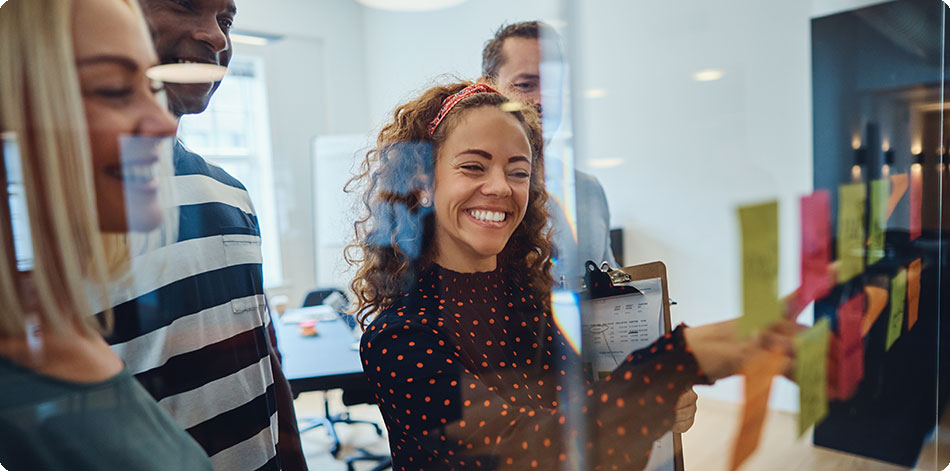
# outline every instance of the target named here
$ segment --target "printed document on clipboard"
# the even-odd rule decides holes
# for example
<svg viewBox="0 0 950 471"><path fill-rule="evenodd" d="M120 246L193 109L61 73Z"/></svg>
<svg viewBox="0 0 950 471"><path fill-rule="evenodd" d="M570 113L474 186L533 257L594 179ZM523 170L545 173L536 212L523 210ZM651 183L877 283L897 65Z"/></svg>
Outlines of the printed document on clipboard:
<svg viewBox="0 0 950 471"><path fill-rule="evenodd" d="M612 271L598 268L591 263L587 264L587 279L588 294L581 304L583 359L598 380L610 374L631 352L647 347L664 334L672 330L670 316L666 269L662 262L654 262ZM646 471L683 471L681 435L670 432L655 442Z"/></svg>

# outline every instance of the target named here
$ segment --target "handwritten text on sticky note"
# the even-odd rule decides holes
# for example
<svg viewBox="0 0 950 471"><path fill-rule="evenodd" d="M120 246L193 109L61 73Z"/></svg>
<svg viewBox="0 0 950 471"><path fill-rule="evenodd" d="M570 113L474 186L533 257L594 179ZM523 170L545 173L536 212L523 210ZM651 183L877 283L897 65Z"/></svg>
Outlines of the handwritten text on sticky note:
<svg viewBox="0 0 950 471"><path fill-rule="evenodd" d="M738 213L740 221L742 248L742 302L743 314L740 320L739 330L741 335L748 335L763 327L767 326L781 317L781 312L778 296L778 201L740 207Z"/></svg>

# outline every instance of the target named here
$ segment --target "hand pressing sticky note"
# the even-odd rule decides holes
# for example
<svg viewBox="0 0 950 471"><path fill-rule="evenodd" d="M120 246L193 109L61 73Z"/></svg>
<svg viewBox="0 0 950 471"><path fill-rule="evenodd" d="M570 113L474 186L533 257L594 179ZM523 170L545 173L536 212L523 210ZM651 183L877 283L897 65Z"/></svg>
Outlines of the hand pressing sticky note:
<svg viewBox="0 0 950 471"><path fill-rule="evenodd" d="M741 229L742 257L742 303L743 313L739 325L739 335L747 336L781 318L781 312L778 296L778 202L774 201L762 204L740 207L738 211Z"/></svg>
<svg viewBox="0 0 950 471"><path fill-rule="evenodd" d="M922 259L917 259L909 265L907 276L907 307L908 331L913 328L918 318L919 299L920 289L920 280L922 264Z"/></svg>
<svg viewBox="0 0 950 471"><path fill-rule="evenodd" d="M798 292L799 302L804 305L816 299L822 298L829 292L833 285L828 269L831 260L830 195L827 190L818 190L812 194L801 198L800 202L802 238L801 243L801 285Z"/></svg>
<svg viewBox="0 0 950 471"><path fill-rule="evenodd" d="M864 272L864 260L865 236L864 218L866 195L866 186L862 183L855 183L840 186L838 196L837 257L840 263L838 274L838 281L843 283Z"/></svg>
<svg viewBox="0 0 950 471"><path fill-rule="evenodd" d="M816 322L813 327L797 335L795 339L796 356L795 365L795 378L800 390L800 406L798 426L799 435L803 434L812 426L820 422L827 416L828 410L827 383L827 364L830 336L830 323L827 316Z"/></svg>
<svg viewBox="0 0 950 471"><path fill-rule="evenodd" d="M907 270L901 270L891 281L890 308L890 314L885 348L885 352L889 350L902 333L904 317L904 303L906 295L907 279Z"/></svg>
<svg viewBox="0 0 950 471"><path fill-rule="evenodd" d="M880 260L884 257L885 243L885 237L887 226L887 214L890 191L890 180L884 179L873 180L870 185L869 232L868 257L867 264L873 264Z"/></svg>

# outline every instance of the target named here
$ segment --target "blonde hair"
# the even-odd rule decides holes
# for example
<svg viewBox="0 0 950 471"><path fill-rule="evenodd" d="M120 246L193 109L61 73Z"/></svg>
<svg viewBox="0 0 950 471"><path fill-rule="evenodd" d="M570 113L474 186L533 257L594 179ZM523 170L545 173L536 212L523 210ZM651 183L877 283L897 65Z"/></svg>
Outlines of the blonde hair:
<svg viewBox="0 0 950 471"><path fill-rule="evenodd" d="M116 236L104 236L99 227L90 146L72 44L72 0L10 0L0 10L0 132L12 132L17 139L34 256L32 278L39 304L39 312L27 313L18 287L16 262L9 248L13 246L10 224L0 224L0 305L4 306L0 319L0 337L15 337L24 335L27 315L38 315L43 324L53 329L72 323L79 324L87 335L110 330L112 323L111 311L107 312L102 323L95 322L87 288L90 283L105 293L109 273L105 243ZM121 0L140 14L136 1ZM0 213L9 216L8 208Z"/></svg>

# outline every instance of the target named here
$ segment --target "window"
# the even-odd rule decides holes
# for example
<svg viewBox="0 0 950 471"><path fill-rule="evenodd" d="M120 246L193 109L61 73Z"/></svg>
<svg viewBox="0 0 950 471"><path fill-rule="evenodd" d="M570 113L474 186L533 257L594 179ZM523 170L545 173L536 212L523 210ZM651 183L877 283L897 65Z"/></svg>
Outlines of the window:
<svg viewBox="0 0 950 471"><path fill-rule="evenodd" d="M264 283L267 288L278 286L282 283L282 273L271 164L271 146L266 91L262 62L259 58L247 56L235 56L230 63L228 75L222 82L204 113L182 117L178 135L187 147L226 171L245 185L254 204L261 230L262 240Z"/></svg>

